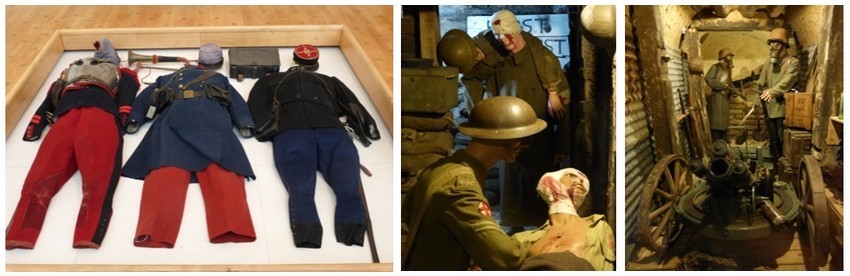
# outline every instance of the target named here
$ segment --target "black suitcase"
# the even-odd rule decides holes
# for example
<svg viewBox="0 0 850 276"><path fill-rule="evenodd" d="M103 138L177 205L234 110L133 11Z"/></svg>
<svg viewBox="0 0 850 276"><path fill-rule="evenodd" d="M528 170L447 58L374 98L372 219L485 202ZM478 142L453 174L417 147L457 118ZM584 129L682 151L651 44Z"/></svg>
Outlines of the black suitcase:
<svg viewBox="0 0 850 276"><path fill-rule="evenodd" d="M280 56L277 48L231 48L228 52L230 65L229 78L235 78L240 82L245 78L259 78L274 73L279 72L280 68Z"/></svg>

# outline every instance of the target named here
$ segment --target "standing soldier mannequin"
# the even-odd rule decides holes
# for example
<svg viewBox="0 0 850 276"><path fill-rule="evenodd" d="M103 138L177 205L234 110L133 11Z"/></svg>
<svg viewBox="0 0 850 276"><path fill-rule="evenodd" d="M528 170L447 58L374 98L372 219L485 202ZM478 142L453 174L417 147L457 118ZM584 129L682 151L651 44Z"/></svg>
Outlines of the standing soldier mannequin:
<svg viewBox="0 0 850 276"><path fill-rule="evenodd" d="M187 67L170 74L158 77L156 82L142 91L135 102L129 119L128 132L135 133L146 122L155 119L151 127L123 169L123 175L135 179L144 179L139 219L133 245L140 247L173 248L180 228L189 183L199 183L204 201L210 243L241 242L253 242L256 236L246 198L245 179L255 178L250 164L239 140L233 132L234 125L238 128L241 136L247 138L252 136L254 127L247 105L236 89L229 83L228 78L214 71L224 62L219 45L208 43L199 48L198 67Z"/></svg>
<svg viewBox="0 0 850 276"><path fill-rule="evenodd" d="M32 249L41 231L50 200L77 170L81 172L83 196L73 239L73 248L100 248L112 215L112 199L120 176L123 142L123 129L139 85L137 77L138 65L135 70L119 67L119 59L110 41L104 38L94 43L97 50L94 58L80 59L71 64L51 86L47 96L36 112L27 128L23 140L28 141L37 141L47 125L52 123L52 129L45 137L23 185L21 196L6 233L6 249Z"/></svg>
<svg viewBox="0 0 850 276"><path fill-rule="evenodd" d="M477 268L485 270L518 270L528 255L529 245L507 235L492 216L489 204L482 191L487 172L499 161L514 162L522 149L528 147L528 137L545 129L546 122L535 117L533 108L522 100L514 97L497 96L483 101L472 110L469 121L460 126L460 131L472 137L468 147L423 169L415 186L402 207L402 221L409 227L406 239L402 243L402 270L468 270L472 261ZM566 192L560 190L556 192L550 191L544 193L555 196L549 200L548 210L542 212L549 215L553 223L564 221L556 218L569 210L573 205Z"/></svg>
<svg viewBox="0 0 850 276"><path fill-rule="evenodd" d="M274 74L260 78L252 89L248 101L253 118L260 126L257 137L258 141L272 141L275 166L289 195L290 225L295 246L301 248L321 248L323 231L315 203L315 194L318 170L333 190L337 200L334 221L336 240L346 245L363 246L366 223L365 205L360 194L361 184L358 152L346 128L350 128L365 147L371 144L370 140L381 139L375 122L349 88L337 78L317 73L319 52L313 45L298 45L293 53L297 65L284 72ZM339 121L343 114L347 123Z"/></svg>
<svg viewBox="0 0 850 276"><path fill-rule="evenodd" d="M712 140L723 139L727 139L727 131L729 124L729 99L734 92L732 86L732 73L731 69L734 68L733 61L734 53L728 48L722 48L718 54L718 62L711 66L705 77L705 82L711 87L712 91L708 98L708 104L707 106Z"/></svg>
<svg viewBox="0 0 850 276"><path fill-rule="evenodd" d="M439 57L448 65L458 67L460 72L463 76L461 80L469 100L467 108L471 109L485 98L485 93L489 97L498 93L494 78L496 68L502 64L505 57L494 48L495 38L489 30L483 31L473 39L465 32L458 29L448 30L439 43L438 48Z"/></svg>
<svg viewBox="0 0 850 276"><path fill-rule="evenodd" d="M545 220L545 204L538 199L535 190L536 183L545 172L554 171L558 168L556 163L561 162L566 158L569 141L569 130L558 122L567 122L566 107L570 98L570 90L557 58L539 39L527 32L523 31L515 15L511 11L504 10L494 13L491 19L491 30L496 40L502 44L497 48L506 52L504 63L496 69L495 79L501 96L515 96L527 102L532 108L538 118L548 122L549 127L531 137L533 143L517 157L517 164L506 166L505 173L505 183L501 192L503 208L503 224L511 226L534 226L542 224Z"/></svg>
<svg viewBox="0 0 850 276"><path fill-rule="evenodd" d="M784 127L785 107L785 103L784 94L790 91L794 86L797 80L799 65L798 59L788 54L788 33L786 29L780 27L772 30L769 35L768 44L770 48L770 58L762 67L761 73L758 80L758 84L761 89L760 97L762 101L766 103L767 114L770 134L770 143L773 158L778 158L782 153L782 144Z"/></svg>

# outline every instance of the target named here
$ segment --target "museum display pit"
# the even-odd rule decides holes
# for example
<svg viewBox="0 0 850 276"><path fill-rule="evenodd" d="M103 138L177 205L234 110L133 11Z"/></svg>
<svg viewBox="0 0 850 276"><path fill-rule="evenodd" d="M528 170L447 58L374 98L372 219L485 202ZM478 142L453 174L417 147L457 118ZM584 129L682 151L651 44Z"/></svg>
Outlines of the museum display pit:
<svg viewBox="0 0 850 276"><path fill-rule="evenodd" d="M317 205L324 229L322 249L303 249L294 247L288 221L287 194L274 167L270 143L261 143L252 138L240 139L257 176L257 180L246 182L249 206L257 235L256 242L236 244L212 244L208 242L203 204L198 185L190 185L180 233L174 249L137 248L132 246L141 195L142 181L121 177L114 199L112 221L101 248L97 250L80 250L71 248L71 239L81 196L79 172L75 174L54 198L48 212L44 227L34 250L13 250L6 253L7 270L27 271L50 270L218 270L252 270L269 271L294 270L391 271L393 258L392 211L392 129L384 123L388 116L391 122L391 91L378 78L353 36L346 34L345 26L303 26L200 28L59 30L26 72L19 85L7 92L7 126L6 199L7 219L11 215L19 198L21 186L41 142L25 142L20 139L30 117L44 98L49 85L71 61L93 54L92 42L104 36L112 41L122 59L127 59L127 49L142 55L180 56L196 60L198 46L204 42L218 42L224 50L225 64L218 72L228 76L227 50L232 47L273 46L279 48L282 71L292 65L292 46L303 43L312 43L318 46L322 54L319 72L337 77L351 89L378 123L382 138L367 148L355 140L362 164L374 174L370 177L361 173L373 223L381 264L372 264L367 240L364 247L349 247L336 242L333 234L334 196L329 186L319 176L316 194ZM125 135L123 157L126 161L151 125L147 123L138 133ZM246 100L256 78L239 82L235 79L228 79ZM170 71L142 69L139 73L140 81L151 82ZM180 67L179 63L156 63L156 67ZM220 41L215 39L228 32L235 33ZM159 47L149 44L153 39L162 42ZM126 35L135 31L141 35ZM384 100L390 105L380 105Z"/></svg>

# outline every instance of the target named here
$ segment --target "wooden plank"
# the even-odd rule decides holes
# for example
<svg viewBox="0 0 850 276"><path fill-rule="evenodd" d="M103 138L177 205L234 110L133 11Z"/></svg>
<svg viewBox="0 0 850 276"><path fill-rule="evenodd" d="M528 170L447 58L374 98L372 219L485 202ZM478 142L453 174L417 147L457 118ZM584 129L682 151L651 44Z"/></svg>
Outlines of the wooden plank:
<svg viewBox="0 0 850 276"><path fill-rule="evenodd" d="M671 255L664 258L642 247L638 252L635 258L627 263L627 270L675 270L686 253L693 251L703 252L710 255L734 259L740 269L755 270L805 270L805 261L803 257L799 236L796 231L778 232L770 236L751 240L717 240L695 234L689 228L667 252Z"/></svg>
<svg viewBox="0 0 850 276"><path fill-rule="evenodd" d="M660 9L655 6L634 6L634 14L632 15L636 29L635 33L638 42L639 56L642 67L640 71L644 77L646 94L644 100L648 114L651 114L650 119L657 151L656 156L664 156L668 154L680 153L681 151L674 141L678 141L675 135L676 126L673 116L673 102L670 91L670 82L666 78L667 69L662 67L661 61L664 54L664 47L661 35L661 26Z"/></svg>
<svg viewBox="0 0 850 276"><path fill-rule="evenodd" d="M97 271L174 271L185 272L189 271L218 272L261 271L267 272L278 271L290 271L305 272L328 271L342 272L347 271L364 271L389 272L393 270L393 263L383 263L379 264L301 264L279 265L28 265L6 264L6 271L29 272L61 271L66 272Z"/></svg>
<svg viewBox="0 0 850 276"><path fill-rule="evenodd" d="M245 26L217 27L183 27L161 28L127 28L105 29L84 29L62 30L62 40L66 50L92 50L92 42L107 36L117 49L155 49L178 48L194 48L208 42L214 42L223 47L244 47L248 46L267 47L289 47L307 43L317 46L338 46L342 25L292 25L290 26L261 26L257 27Z"/></svg>
<svg viewBox="0 0 850 276"><path fill-rule="evenodd" d="M49 74L64 51L60 34L57 30L51 37L27 69L23 72L22 82L8 90L6 94L6 137L9 135L34 97Z"/></svg>
<svg viewBox="0 0 850 276"><path fill-rule="evenodd" d="M380 74L369 60L369 57L364 54L362 46L358 43L353 34L346 26L342 30L339 46L349 62L358 78L378 111L382 120L390 131L391 136L393 133L393 96L392 89L383 82L380 78Z"/></svg>

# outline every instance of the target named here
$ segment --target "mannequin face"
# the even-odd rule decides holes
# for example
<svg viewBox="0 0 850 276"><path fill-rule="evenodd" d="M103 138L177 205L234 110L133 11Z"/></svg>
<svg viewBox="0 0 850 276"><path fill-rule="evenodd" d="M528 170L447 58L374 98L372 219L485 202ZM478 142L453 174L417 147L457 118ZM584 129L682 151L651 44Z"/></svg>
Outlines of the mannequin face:
<svg viewBox="0 0 850 276"><path fill-rule="evenodd" d="M495 34L496 38L505 48L507 50L515 53L522 49L524 44L522 40L523 39L520 33L509 34L505 33L506 34Z"/></svg>
<svg viewBox="0 0 850 276"><path fill-rule="evenodd" d="M728 56L724 59L726 64L728 68L734 68L733 59L733 57L735 56L731 55L729 56Z"/></svg>
<svg viewBox="0 0 850 276"><path fill-rule="evenodd" d="M501 149L502 155L501 159L508 163L513 163L516 159L522 149L529 147L529 138L519 138L515 139L505 140L502 145Z"/></svg>
<svg viewBox="0 0 850 276"><path fill-rule="evenodd" d="M784 45L780 42L770 42L769 46L770 48L770 54L771 62L775 63L784 53Z"/></svg>
<svg viewBox="0 0 850 276"><path fill-rule="evenodd" d="M563 184L568 186L568 192L573 201L576 209L580 208L584 201L589 191L589 184L587 180L586 176L579 176L580 172L576 173L572 172L567 172L561 177L560 182Z"/></svg>

